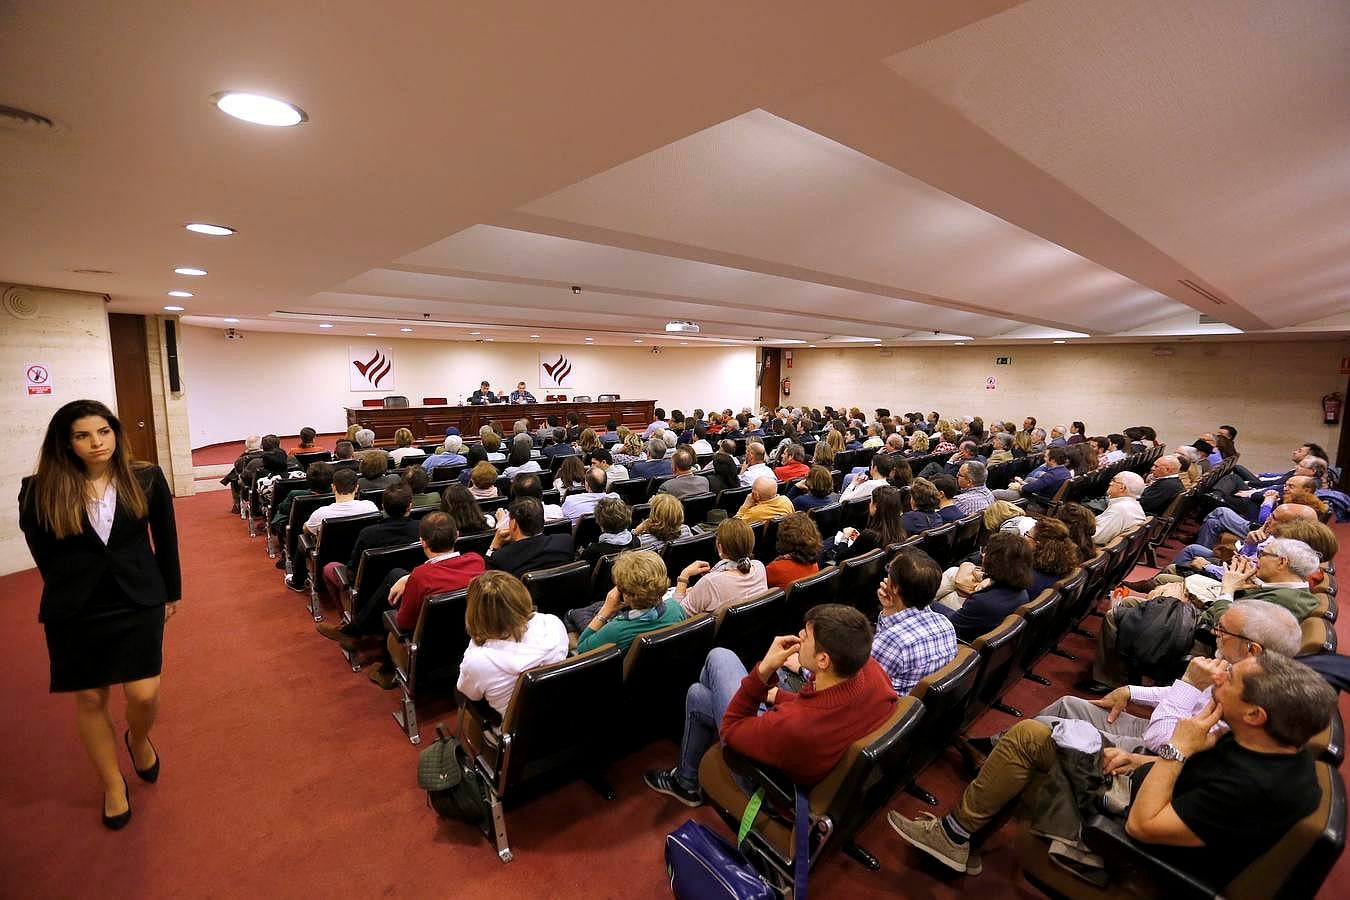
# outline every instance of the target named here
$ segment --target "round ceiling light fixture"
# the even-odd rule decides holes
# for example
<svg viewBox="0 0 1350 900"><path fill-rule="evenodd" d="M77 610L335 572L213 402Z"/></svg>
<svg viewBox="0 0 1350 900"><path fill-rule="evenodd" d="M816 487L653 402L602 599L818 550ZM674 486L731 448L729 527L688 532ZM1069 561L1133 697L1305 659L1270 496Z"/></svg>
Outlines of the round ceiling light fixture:
<svg viewBox="0 0 1350 900"><path fill-rule="evenodd" d="M230 116L250 123L272 127L288 127L298 125L308 121L308 116L302 109L285 101L263 95L245 92L221 92L212 96L212 100L218 109Z"/></svg>
<svg viewBox="0 0 1350 900"><path fill-rule="evenodd" d="M179 298L190 298L194 296L193 292L182 290L172 290L167 292L168 296Z"/></svg>
<svg viewBox="0 0 1350 900"><path fill-rule="evenodd" d="M367 334L366 332L366 336L377 336L377 333L372 332L368 332Z"/></svg>
<svg viewBox="0 0 1350 900"><path fill-rule="evenodd" d="M194 267L188 267L177 267L173 269L174 273L179 275L195 277L202 277L208 274L207 270Z"/></svg>
<svg viewBox="0 0 1350 900"><path fill-rule="evenodd" d="M234 324L239 323L240 319L236 317L227 317L223 319L224 322Z"/></svg>
<svg viewBox="0 0 1350 900"><path fill-rule="evenodd" d="M163 307L164 311L177 312L183 311L186 309L184 307L175 305L168 305Z"/></svg>
<svg viewBox="0 0 1350 900"><path fill-rule="evenodd" d="M236 230L230 227L216 224L206 223L194 223L187 223L184 227L188 230L195 233L212 236L227 236L235 234Z"/></svg>
<svg viewBox="0 0 1350 900"><path fill-rule="evenodd" d="M1064 339L1057 339L1052 342L1055 344L1064 344L1068 342Z"/></svg>
<svg viewBox="0 0 1350 900"><path fill-rule="evenodd" d="M320 323L318 327L322 329L330 329L334 327L331 323Z"/></svg>
<svg viewBox="0 0 1350 900"><path fill-rule="evenodd" d="M400 329L401 332L406 333L410 333L414 330L413 329L408 327L405 327Z"/></svg>

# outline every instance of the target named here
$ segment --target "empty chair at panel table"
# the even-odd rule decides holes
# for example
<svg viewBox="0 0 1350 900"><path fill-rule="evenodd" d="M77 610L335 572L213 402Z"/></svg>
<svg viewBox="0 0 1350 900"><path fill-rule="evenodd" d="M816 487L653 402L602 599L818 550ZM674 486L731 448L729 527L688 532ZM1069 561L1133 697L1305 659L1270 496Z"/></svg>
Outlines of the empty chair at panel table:
<svg viewBox="0 0 1350 900"><path fill-rule="evenodd" d="M749 671L761 660L775 637L779 635L785 612L785 595L781 589L776 588L724 607L718 613L718 625L714 640L715 646L727 648L736 654Z"/></svg>
<svg viewBox="0 0 1350 900"><path fill-rule="evenodd" d="M425 599L415 628L410 632L400 632L397 627L396 611L391 610L385 615L386 627L395 639L388 643L401 696L399 709L394 712L394 718L403 728L410 742L416 744L420 742L415 705L417 701L440 697L453 698L460 665L469 641L465 626L467 588L456 591L432 595Z"/></svg>
<svg viewBox="0 0 1350 900"><path fill-rule="evenodd" d="M699 680L704 663L713 644L716 621L711 615L704 613L666 627L644 633L632 641L625 655L620 718L624 723L624 738L640 740L650 737L667 737L676 741L680 740L684 724L684 700L690 685Z"/></svg>
<svg viewBox="0 0 1350 900"><path fill-rule="evenodd" d="M782 634L796 634L802 629L806 612L817 605L836 602L839 574L838 567L830 566L813 575L795 581L787 588L784 612L785 616Z"/></svg>
<svg viewBox="0 0 1350 900"><path fill-rule="evenodd" d="M483 749L473 763L484 781L489 807L487 830L503 863L512 859L506 827L506 805L528 782L557 773L572 773L586 778L607 800L614 797L613 790L601 781L602 762L611 757L614 731L620 725L612 704L594 700L613 696L621 689L623 655L614 644L607 644L586 653L520 673L510 705L500 721L484 703L465 703L461 708L483 734Z"/></svg>
<svg viewBox="0 0 1350 900"><path fill-rule="evenodd" d="M591 564L583 560L550 568L541 569L525 573L521 579L533 598L535 607L538 611L552 614L562 618L567 611L584 605L590 589Z"/></svg>

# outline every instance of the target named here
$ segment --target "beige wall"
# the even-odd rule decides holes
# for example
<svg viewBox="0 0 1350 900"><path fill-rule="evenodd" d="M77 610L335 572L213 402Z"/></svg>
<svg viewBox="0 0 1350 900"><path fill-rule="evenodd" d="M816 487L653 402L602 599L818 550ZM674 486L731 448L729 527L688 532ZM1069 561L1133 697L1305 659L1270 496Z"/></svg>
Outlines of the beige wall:
<svg viewBox="0 0 1350 900"><path fill-rule="evenodd" d="M172 317L146 316L147 348L147 364L149 368L149 381L154 415L158 461L172 487L175 496L189 496L195 492L190 440L188 400L184 384L180 378L180 390L175 392L170 389L169 369L165 325Z"/></svg>
<svg viewBox="0 0 1350 900"><path fill-rule="evenodd" d="M17 318L5 309L0 311L0 410L12 442L0 456L0 575L33 566L22 535L17 526L17 495L21 479L33 472L46 426L57 408L75 399L96 399L116 408L108 323L102 295L49 291L36 288L19 288L19 302L37 313L34 318ZM25 372L32 363L46 366L51 374L52 394L31 396L27 393ZM0 293L8 289L8 285L0 285Z"/></svg>
<svg viewBox="0 0 1350 900"><path fill-rule="evenodd" d="M567 395L614 393L630 398L651 398L666 409L716 406L740 409L756 399L754 348L664 348L659 356L644 348L585 347L495 342L491 344L420 340L382 340L248 331L241 342L226 341L223 330L183 327L180 354L191 429L190 442L195 447L241 439L249 433L295 434L305 424L327 433L346 430L344 407L387 394L405 394L415 406L424 396L448 396L453 404L457 394L470 394L484 377L497 389L511 389L522 378L541 401L544 396L537 379L540 351L565 353L576 368L578 383ZM393 347L396 383L392 389L375 392L350 392L347 374L347 347L358 342Z"/></svg>
<svg viewBox="0 0 1350 900"><path fill-rule="evenodd" d="M1082 419L1091 434L1102 434L1132 425L1152 425L1169 446L1188 442L1226 422L1238 427L1243 462L1256 471L1285 468L1292 445L1312 439L1334 454L1338 428L1321 424L1321 396L1345 389L1346 377L1339 374L1339 359L1350 354L1350 340L1315 342L1169 343L1172 356L1154 356L1152 344L997 347L896 348L888 358L875 349L795 349L793 368L783 371L793 382L791 402L815 406L887 407L893 411L936 410L945 415L980 415L987 421L1034 415L1043 426ZM995 356L1012 356L1012 365L995 366ZM996 377L996 390L986 390L986 377Z"/></svg>

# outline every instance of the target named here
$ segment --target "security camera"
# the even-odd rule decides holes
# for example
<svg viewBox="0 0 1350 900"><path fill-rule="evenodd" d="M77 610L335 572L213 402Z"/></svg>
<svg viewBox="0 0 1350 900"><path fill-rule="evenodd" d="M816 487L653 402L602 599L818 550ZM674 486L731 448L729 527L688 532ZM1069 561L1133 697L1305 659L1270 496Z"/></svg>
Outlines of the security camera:
<svg viewBox="0 0 1350 900"><path fill-rule="evenodd" d="M430 319L431 315L430 313L424 312L422 315L424 319Z"/></svg>
<svg viewBox="0 0 1350 900"><path fill-rule="evenodd" d="M575 294L579 294L582 292L582 288L577 285L571 285L571 291Z"/></svg>

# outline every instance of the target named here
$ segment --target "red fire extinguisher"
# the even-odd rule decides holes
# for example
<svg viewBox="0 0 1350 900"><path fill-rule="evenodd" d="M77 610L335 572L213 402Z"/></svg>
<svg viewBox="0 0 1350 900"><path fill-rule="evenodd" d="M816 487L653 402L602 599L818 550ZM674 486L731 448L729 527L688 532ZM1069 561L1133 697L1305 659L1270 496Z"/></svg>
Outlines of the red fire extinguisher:
<svg viewBox="0 0 1350 900"><path fill-rule="evenodd" d="M784 378L780 383L781 392L784 397L790 396L791 392L791 378Z"/></svg>
<svg viewBox="0 0 1350 900"><path fill-rule="evenodd" d="M1341 413L1342 405L1342 399L1340 393L1331 393L1322 397L1322 402L1324 417L1324 424L1332 425L1338 424Z"/></svg>

